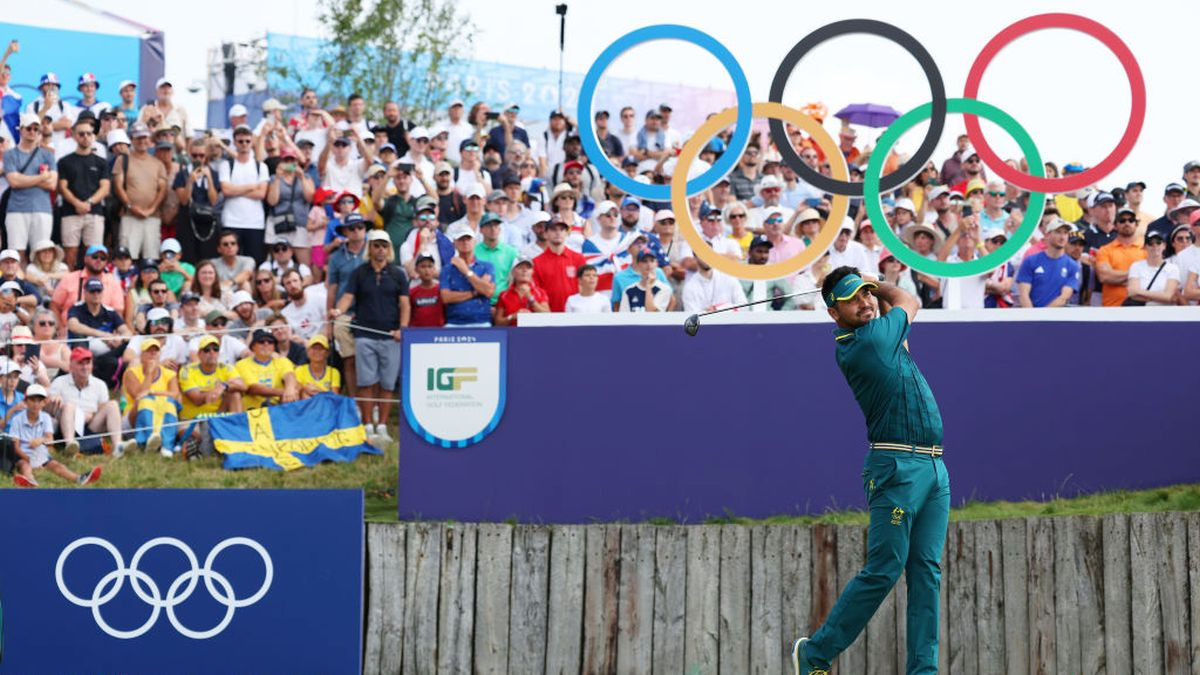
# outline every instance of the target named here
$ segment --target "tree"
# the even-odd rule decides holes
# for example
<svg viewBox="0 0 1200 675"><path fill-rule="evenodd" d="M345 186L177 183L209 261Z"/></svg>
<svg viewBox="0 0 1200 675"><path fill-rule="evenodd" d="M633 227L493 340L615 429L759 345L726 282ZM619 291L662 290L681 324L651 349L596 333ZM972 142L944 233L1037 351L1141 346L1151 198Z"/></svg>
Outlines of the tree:
<svg viewBox="0 0 1200 675"><path fill-rule="evenodd" d="M397 101L405 118L419 122L431 122L436 110L453 97L464 95L456 78L446 78L445 73L464 57L473 42L475 27L464 14L460 14L451 0L321 0L318 11L318 25L326 26L330 33L315 59L315 74L321 81L310 86L323 98L341 100L355 91L364 98L369 110L380 111L386 101ZM304 76L287 67L278 67L277 72L285 78L299 79Z"/></svg>

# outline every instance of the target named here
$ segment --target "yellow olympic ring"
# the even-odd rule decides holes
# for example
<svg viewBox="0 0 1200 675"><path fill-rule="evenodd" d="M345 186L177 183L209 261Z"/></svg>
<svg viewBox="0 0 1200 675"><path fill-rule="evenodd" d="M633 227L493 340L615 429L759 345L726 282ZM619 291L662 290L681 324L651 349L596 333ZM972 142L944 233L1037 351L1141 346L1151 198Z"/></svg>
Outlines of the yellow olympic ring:
<svg viewBox="0 0 1200 675"><path fill-rule="evenodd" d="M804 269L827 251L849 210L849 196L835 193L831 204L830 216L810 245L789 259L765 265L751 265L735 261L718 254L702 239L699 229L694 225L687 201L686 188L689 167L697 157L701 148L721 129L735 122L737 107L730 107L709 118L684 145L678 157L671 183L671 203L678 222L680 231L697 256L711 267L739 279L752 280L770 280L790 276ZM753 104L753 117L781 119L801 128L815 140L831 163L833 177L839 180L848 180L848 166L838 146L821 124L800 112L778 103L762 102Z"/></svg>

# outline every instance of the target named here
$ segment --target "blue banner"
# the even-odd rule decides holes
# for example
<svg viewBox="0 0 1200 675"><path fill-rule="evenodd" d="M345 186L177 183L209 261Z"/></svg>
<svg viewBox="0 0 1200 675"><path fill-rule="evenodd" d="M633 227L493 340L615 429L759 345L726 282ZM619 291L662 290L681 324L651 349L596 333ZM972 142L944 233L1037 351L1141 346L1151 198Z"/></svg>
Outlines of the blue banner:
<svg viewBox="0 0 1200 675"><path fill-rule="evenodd" d="M0 559L0 592L4 651L0 673L165 673L345 673L361 671L363 536L363 499L360 490L58 490L0 491L0 504L7 516L0 523L4 552Z"/></svg>
<svg viewBox="0 0 1200 675"><path fill-rule="evenodd" d="M315 466L323 461L352 462L360 453L379 454L384 453L368 443L353 399L332 394L320 394L309 399L212 418L209 423L216 450L224 456L224 469L263 468L285 470Z"/></svg>

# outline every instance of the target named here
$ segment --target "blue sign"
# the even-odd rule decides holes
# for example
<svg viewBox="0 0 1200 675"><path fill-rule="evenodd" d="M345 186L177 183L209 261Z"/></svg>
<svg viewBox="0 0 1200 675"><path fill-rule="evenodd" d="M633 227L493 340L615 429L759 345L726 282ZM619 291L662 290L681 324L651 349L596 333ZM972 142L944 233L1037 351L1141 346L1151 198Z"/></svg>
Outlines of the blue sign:
<svg viewBox="0 0 1200 675"><path fill-rule="evenodd" d="M5 542L0 562L0 610L3 651L0 673L59 672L329 673L361 671L363 540L363 493L350 490L58 490L0 491L0 541Z"/></svg>
<svg viewBox="0 0 1200 675"><path fill-rule="evenodd" d="M412 430L425 442L447 448L462 448L480 441L497 428L504 411L507 394L507 331L503 329L468 330L411 330L403 332L402 397L405 416Z"/></svg>

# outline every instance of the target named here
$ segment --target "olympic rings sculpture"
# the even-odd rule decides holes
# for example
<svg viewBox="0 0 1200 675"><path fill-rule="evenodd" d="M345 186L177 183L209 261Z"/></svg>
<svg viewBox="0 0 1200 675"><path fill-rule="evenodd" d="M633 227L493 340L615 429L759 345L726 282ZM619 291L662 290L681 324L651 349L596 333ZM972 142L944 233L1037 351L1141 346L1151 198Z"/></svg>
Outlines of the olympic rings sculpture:
<svg viewBox="0 0 1200 675"><path fill-rule="evenodd" d="M788 52L773 79L767 103L753 103L744 73L727 49L712 37L691 27L667 24L647 26L626 34L603 51L586 74L579 94L578 117L583 148L603 177L625 192L648 200L670 201L681 225L680 231L699 257L714 268L745 279L773 279L801 270L827 249L842 220L838 198L863 196L869 218L883 223L879 195L900 187L916 176L932 155L941 136L947 113L962 113L970 140L984 163L1006 182L1031 192L1030 207L1013 238L991 254L972 261L951 263L927 259L904 246L889 228L876 228L884 244L912 269L936 276L959 277L981 274L1002 264L1033 235L1043 210L1045 193L1074 191L1106 177L1130 154L1145 121L1146 88L1139 64L1126 44L1111 30L1086 17L1062 12L1029 16L1005 28L985 45L970 69L961 99L947 99L941 74L927 50L913 36L889 23L866 19L852 19L826 24L803 38ZM1125 130L1116 147L1099 163L1081 174L1046 179L1040 155L1028 134L1009 114L976 99L985 69L1001 49L1032 31L1056 27L1081 32L1101 42L1117 57L1127 75L1131 91L1131 113ZM632 47L656 39L676 39L692 43L715 55L733 79L737 105L710 118L682 147L670 185L648 185L634 181L608 161L595 136L590 112L599 80L612 61ZM859 33L872 34L895 42L915 58L929 81L932 100L899 117L885 130L868 163L862 184L847 182L843 162L833 166L834 178L821 175L802 162L785 133L784 120L803 127L831 160L842 156L822 127L798 111L781 105L786 82L801 58L818 45L838 36ZM702 239L692 223L686 195L702 192L730 171L749 143L751 119L755 116L768 116L771 137L785 162L804 181L835 196L830 216L810 247L787 261L766 266L744 266L719 256ZM986 143L977 117L987 117L1012 135L1027 158L1032 176L1005 164ZM926 118L930 126L918 150L901 167L886 176L880 176L887 152L904 131ZM687 181L688 169L709 138L733 121L735 127L727 151L701 175ZM801 117L815 123L811 126L798 122Z"/></svg>
<svg viewBox="0 0 1200 675"><path fill-rule="evenodd" d="M70 603L90 609L99 628L107 634L117 639L133 639L145 634L155 625L161 611L165 609L171 625L183 636L197 640L210 638L222 632L232 620L235 609L252 605L265 596L273 580L273 565L270 555L258 541L243 537L231 537L220 542L209 553L202 568L198 566L196 555L188 545L176 538L158 537L148 541L138 548L127 567L118 549L110 541L90 535L73 541L60 554L55 565L55 577L59 590ZM228 579L212 569L216 557L227 548L237 545L246 546L258 554L263 561L265 573L261 586L254 594L242 599L237 598ZM79 597L69 590L63 578L63 568L68 558L76 549L90 545L98 546L108 552L115 562L115 569L102 577L87 597ZM191 596L201 578L213 599L227 608L219 623L210 630L196 631L184 626L175 615L175 608ZM151 615L142 625L132 630L120 630L109 625L101 614L101 607L113 599L121 590L127 577L138 598L152 607ZM164 598L159 587L149 575L137 568L144 555L157 546L170 546L182 552L191 567L171 582Z"/></svg>

